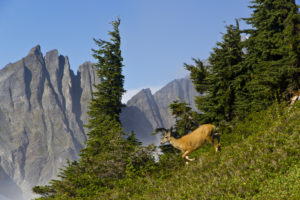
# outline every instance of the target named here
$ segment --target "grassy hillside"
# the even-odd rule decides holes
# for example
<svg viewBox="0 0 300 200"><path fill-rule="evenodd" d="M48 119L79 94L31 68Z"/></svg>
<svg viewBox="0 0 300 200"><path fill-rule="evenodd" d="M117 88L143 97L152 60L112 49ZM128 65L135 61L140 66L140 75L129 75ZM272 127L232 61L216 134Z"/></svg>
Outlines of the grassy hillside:
<svg viewBox="0 0 300 200"><path fill-rule="evenodd" d="M169 157L163 156L160 165L153 173L140 176L134 176L120 181L115 189L107 189L91 199L207 199L299 199L300 195L300 102L292 107L288 107L280 105L274 105L267 110L250 115L245 121L236 123L231 130L224 130L221 140L223 147L221 153L214 153L213 146L207 145L190 156L197 159L187 167L178 155Z"/></svg>

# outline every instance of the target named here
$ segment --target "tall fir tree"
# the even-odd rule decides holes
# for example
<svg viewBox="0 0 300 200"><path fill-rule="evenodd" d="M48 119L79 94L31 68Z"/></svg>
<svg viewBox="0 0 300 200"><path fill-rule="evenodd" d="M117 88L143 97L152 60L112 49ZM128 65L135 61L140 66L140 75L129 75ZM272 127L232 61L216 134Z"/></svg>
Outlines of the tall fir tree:
<svg viewBox="0 0 300 200"><path fill-rule="evenodd" d="M109 116L116 121L120 121L119 118L121 111L122 106L121 99L125 91L123 87L124 81L124 77L122 73L123 64L122 63L123 59L121 55L121 48L120 50L121 40L119 31L120 19L112 22L113 28L114 30L108 33L111 37L110 41L105 41L101 39L94 39L94 41L99 48L100 49L92 49L93 53L94 51L93 57L98 61L95 65L97 69L97 75L102 83L95 85L96 90L93 94L94 98L91 100L89 109L88 113L90 118L88 127L91 128L95 127L98 122L95 123L94 120L100 115Z"/></svg>
<svg viewBox="0 0 300 200"><path fill-rule="evenodd" d="M250 35L246 42L247 54L246 59L244 64L248 67L250 78L250 80L247 86L250 94L249 100L249 104L252 110L260 110L271 104L275 100L279 101L287 97L290 92L300 87L299 83L300 77L300 48L299 44L300 38L300 23L299 12L294 0L253 0L251 6L249 7L253 9L253 13L250 18L243 19L253 28L244 31Z"/></svg>
<svg viewBox="0 0 300 200"><path fill-rule="evenodd" d="M103 177L114 178L119 178L123 173L125 165L124 158L125 147L126 145L123 137L124 135L121 126L119 115L121 112L122 105L121 100L122 96L125 91L123 88L124 78L122 74L122 66L123 68L120 46L121 41L119 31L120 19L112 22L113 30L108 34L111 36L110 41L99 40L95 39L94 40L99 49L92 49L94 58L98 61L95 65L97 74L101 82L93 87L96 89L90 102L88 114L89 116L89 122L86 126L89 130L87 144L86 148L82 150L81 159L90 166L94 166L94 172L99 178L103 179Z"/></svg>
<svg viewBox="0 0 300 200"><path fill-rule="evenodd" d="M61 172L59 176L62 180L53 180L49 186L37 186L32 190L46 197L55 196L64 199L75 198L88 198L100 192L104 189L113 187L116 181L121 178L126 176L126 169L129 161L134 164L135 158L131 153L136 150L135 146L140 146L133 133L126 141L125 135L122 129L119 116L121 111L122 106L121 99L122 95L125 91L123 88L124 77L122 74L122 60L120 46L120 35L119 31L120 19L112 22L113 27L113 31L109 32L111 39L108 41L93 39L100 49L93 49L93 56L98 62L96 63L97 73L100 83L94 86L95 90L93 97L90 102L88 114L89 116L89 122L86 126L89 130L85 148L81 150L79 161L68 162L66 167ZM150 155L144 152L144 161L152 160ZM136 164L141 164L141 161Z"/></svg>
<svg viewBox="0 0 300 200"><path fill-rule="evenodd" d="M198 108L202 113L201 123L207 123L224 121L230 121L236 114L234 109L236 94L234 81L240 73L238 73L240 69L238 65L242 62L244 54L242 49L239 25L238 21L236 21L236 25L227 26L227 32L223 36L223 41L217 43L217 47L214 48L209 58L209 65L205 68L199 60L193 60L196 62L196 66L185 64L185 68L190 71L192 80L195 86L195 88L198 92L205 93L201 96L196 97L196 103Z"/></svg>

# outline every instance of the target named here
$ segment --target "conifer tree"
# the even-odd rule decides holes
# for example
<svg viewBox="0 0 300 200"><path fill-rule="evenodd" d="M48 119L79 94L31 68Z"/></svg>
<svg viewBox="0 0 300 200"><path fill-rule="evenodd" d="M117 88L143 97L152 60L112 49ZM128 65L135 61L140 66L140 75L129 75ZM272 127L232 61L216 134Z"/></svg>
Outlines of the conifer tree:
<svg viewBox="0 0 300 200"><path fill-rule="evenodd" d="M196 98L196 103L199 109L202 113L202 118L200 123L206 123L219 122L223 120L230 121L235 115L234 107L236 95L234 81L239 74L239 65L243 59L243 54L238 20L236 22L236 26L231 25L227 27L227 31L223 37L223 41L217 43L217 47L214 48L209 58L209 65L205 68L199 60L196 60L196 66L185 64L185 68L191 72L191 78L195 86L195 89L199 92L204 93L203 95Z"/></svg>
<svg viewBox="0 0 300 200"><path fill-rule="evenodd" d="M121 48L120 50L121 40L119 31L120 19L112 22L113 28L114 30L108 33L111 37L110 41L105 41L101 39L94 39L94 41L99 48L100 49L92 49L93 53L94 51L93 57L98 61L95 65L97 69L97 75L101 82L100 84L95 85L96 90L93 94L94 98L91 100L88 114L90 118L88 128L96 126L94 120L96 116L101 115L110 116L113 120L119 121L119 115L121 111L122 106L121 99L125 91L123 87L124 81L124 76L122 75L123 59L121 55Z"/></svg>
<svg viewBox="0 0 300 200"><path fill-rule="evenodd" d="M271 104L275 100L281 101L290 91L299 88L300 73L300 50L299 46L300 36L300 25L299 12L294 0L253 0L251 6L249 7L253 9L253 13L250 18L243 19L254 28L244 31L250 35L250 37L246 42L247 52L248 52L245 63L248 67L251 80L248 85L248 90L252 97L249 98L252 110L260 110Z"/></svg>
<svg viewBox="0 0 300 200"><path fill-rule="evenodd" d="M202 94L208 91L209 83L207 79L210 73L209 66L204 66L203 62L199 59L192 58L193 62L194 60L195 65L192 65L184 63L184 67L189 71L190 71L190 77L194 85L196 91Z"/></svg>
<svg viewBox="0 0 300 200"><path fill-rule="evenodd" d="M46 197L57 197L67 199L74 197L79 198L85 198L90 197L98 193L104 188L113 187L114 182L122 177L126 176L126 169L129 160L140 165L142 161L148 162L152 158L147 152L143 152L144 160L137 162L132 154L132 150L137 151L135 147L140 145L133 133L126 141L125 135L122 129L119 116L121 111L122 106L121 99L122 95L125 91L123 88L124 77L122 74L122 60L120 46L120 36L119 32L120 18L112 23L114 30L108 33L111 37L110 41L99 40L93 39L100 49L93 49L93 56L97 61L96 66L96 71L101 83L94 85L95 91L90 102L88 114L89 116L89 123L85 126L89 129L88 136L85 148L81 150L79 161L68 162L64 169L60 172L59 176L62 180L55 180L51 181L49 186L37 186L32 189L36 192Z"/></svg>
<svg viewBox="0 0 300 200"><path fill-rule="evenodd" d="M122 66L123 68L120 46L120 35L119 31L120 19L112 22L113 27L113 31L108 33L111 37L110 41L99 40L95 39L94 40L99 49L92 49L94 58L98 61L95 65L97 74L101 82L95 86L95 91L91 100L88 113L89 117L89 123L85 126L89 128L88 137L86 148L82 150L81 155L82 162L85 163L85 168L93 171L91 173L103 182L108 182L106 179L110 180L121 177L124 173L126 165L125 161L128 153L126 149L126 144L119 117L122 106L121 100L122 96L125 91L123 88L124 77L122 74Z"/></svg>

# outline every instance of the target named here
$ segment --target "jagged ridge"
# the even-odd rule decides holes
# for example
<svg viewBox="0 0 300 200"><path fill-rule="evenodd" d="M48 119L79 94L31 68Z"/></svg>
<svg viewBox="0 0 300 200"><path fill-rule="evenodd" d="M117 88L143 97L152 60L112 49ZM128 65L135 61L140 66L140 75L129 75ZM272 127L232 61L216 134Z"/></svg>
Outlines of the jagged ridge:
<svg viewBox="0 0 300 200"><path fill-rule="evenodd" d="M86 110L88 101L91 97L92 82L90 80L96 81L90 77L88 82L85 77L90 76L93 65L89 62L80 67L76 76L70 68L68 58L58 54L57 50L49 51L44 58L40 50L40 45L32 48L26 57L15 63L7 65L0 73L0 86L1 90L0 97L0 156L1 158L0 163L4 173L26 193L22 194L27 199L31 194L25 192L31 190L32 184L45 184L52 178L56 177L59 168L65 163L66 159L76 160L80 149L83 147L86 136L81 125L86 122L86 116L81 113ZM11 193L7 194L3 193L7 196L11 196ZM88 87L90 90L83 90ZM12 196L16 196L15 191ZM5 181L1 179L0 182Z"/></svg>

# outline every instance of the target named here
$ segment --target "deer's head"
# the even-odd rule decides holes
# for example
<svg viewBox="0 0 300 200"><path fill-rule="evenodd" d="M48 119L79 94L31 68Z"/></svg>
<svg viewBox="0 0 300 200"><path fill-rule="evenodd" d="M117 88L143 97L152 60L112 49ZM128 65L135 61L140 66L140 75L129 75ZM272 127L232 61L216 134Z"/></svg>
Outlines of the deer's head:
<svg viewBox="0 0 300 200"><path fill-rule="evenodd" d="M164 144L170 141L171 135L171 134L172 133L168 132L164 134L162 140L161 139L161 144Z"/></svg>

